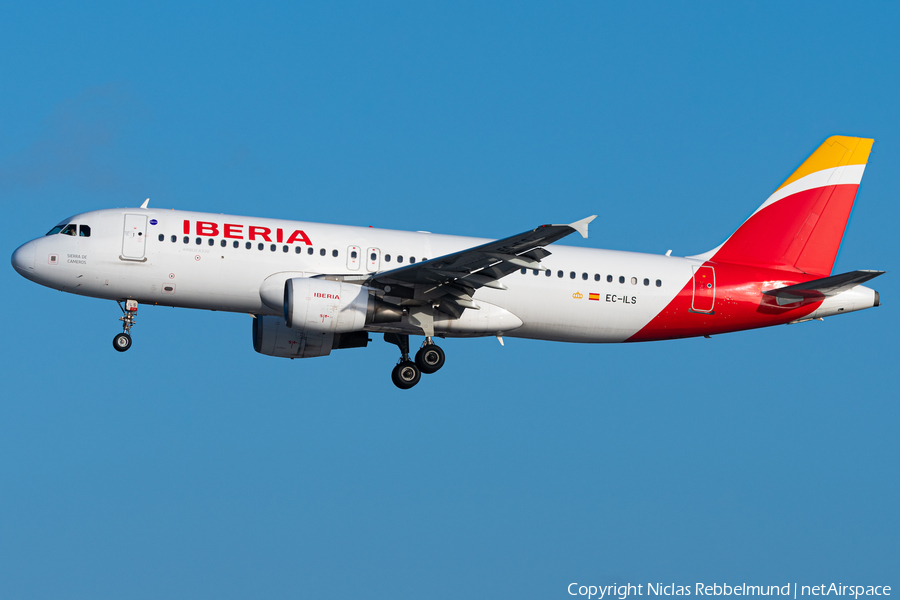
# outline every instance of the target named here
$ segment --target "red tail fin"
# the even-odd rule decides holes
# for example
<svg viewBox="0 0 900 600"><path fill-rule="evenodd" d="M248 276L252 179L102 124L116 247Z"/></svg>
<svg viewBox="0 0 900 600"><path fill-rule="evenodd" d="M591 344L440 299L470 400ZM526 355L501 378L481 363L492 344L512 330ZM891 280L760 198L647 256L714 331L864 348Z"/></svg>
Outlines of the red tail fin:
<svg viewBox="0 0 900 600"><path fill-rule="evenodd" d="M840 136L832 136L825 141L721 246L699 257L717 262L735 263L821 275L830 275L873 142L871 139Z"/></svg>

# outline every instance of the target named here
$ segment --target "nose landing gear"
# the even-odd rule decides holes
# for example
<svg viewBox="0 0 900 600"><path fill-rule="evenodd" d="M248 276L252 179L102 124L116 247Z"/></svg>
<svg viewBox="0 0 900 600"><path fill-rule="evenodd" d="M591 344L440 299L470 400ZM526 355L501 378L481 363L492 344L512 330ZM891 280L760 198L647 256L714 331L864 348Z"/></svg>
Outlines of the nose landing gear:
<svg viewBox="0 0 900 600"><path fill-rule="evenodd" d="M136 323L136 316L138 308L138 302L134 300L126 300L123 308L121 301L116 301L124 314L119 320L123 322L123 332L115 336L113 340L113 346L116 351L121 352L127 351L132 345L132 340L130 334L130 330Z"/></svg>
<svg viewBox="0 0 900 600"><path fill-rule="evenodd" d="M410 389L420 381L422 374L431 374L437 371L444 365L445 357L443 350L432 341L431 336L427 337L422 347L416 354L414 361L410 360L409 353L409 335L403 334L384 333L384 338L386 342L397 345L401 353L401 359L392 371L391 376L393 382L399 389Z"/></svg>

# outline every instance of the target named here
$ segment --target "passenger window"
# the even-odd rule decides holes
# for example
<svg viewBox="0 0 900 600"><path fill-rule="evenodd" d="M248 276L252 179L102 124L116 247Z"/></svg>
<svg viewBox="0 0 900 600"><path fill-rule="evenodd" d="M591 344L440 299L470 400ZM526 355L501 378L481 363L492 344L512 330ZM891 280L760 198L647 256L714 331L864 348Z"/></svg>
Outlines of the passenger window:
<svg viewBox="0 0 900 600"><path fill-rule="evenodd" d="M286 245L283 246L283 251L284 253L288 253L289 251L289 247Z"/></svg>
<svg viewBox="0 0 900 600"><path fill-rule="evenodd" d="M625 282L625 278L624 276L620 276L619 278L619 282L620 284L624 284Z"/></svg>
<svg viewBox="0 0 900 600"><path fill-rule="evenodd" d="M86 225L81 225L79 228L79 233L80 237L90 237L91 233L91 228ZM163 241L164 236L160 236L160 241Z"/></svg>
<svg viewBox="0 0 900 600"><path fill-rule="evenodd" d="M391 256L390 254L386 254L385 257L384 256L386 262L390 262L391 260Z"/></svg>
<svg viewBox="0 0 900 600"><path fill-rule="evenodd" d="M321 248L320 251L320 256L325 256L326 252L327 251L323 248Z"/></svg>
<svg viewBox="0 0 900 600"><path fill-rule="evenodd" d="M636 277L632 277L631 279L631 283L632 285L636 285L637 283L637 279Z"/></svg>
<svg viewBox="0 0 900 600"><path fill-rule="evenodd" d="M53 235L57 234L62 230L65 225L57 225L54 227L44 235L50 236L48 235Z"/></svg>
<svg viewBox="0 0 900 600"><path fill-rule="evenodd" d="M195 241L196 245L201 245L202 243L202 239L199 237L197 237Z"/></svg>
<svg viewBox="0 0 900 600"><path fill-rule="evenodd" d="M246 242L245 245L245 249L249 249L248 250L252 248L252 246L251 242Z"/></svg>
<svg viewBox="0 0 900 600"><path fill-rule="evenodd" d="M416 262L416 261L415 257L410 257L409 260L410 264L412 264Z"/></svg>
<svg viewBox="0 0 900 600"><path fill-rule="evenodd" d="M277 247L276 244L271 244L270 246L270 250L271 252L275 252Z"/></svg>
<svg viewBox="0 0 900 600"><path fill-rule="evenodd" d="M338 252L336 249L332 251L332 256L336 258L338 257Z"/></svg>
<svg viewBox="0 0 900 600"><path fill-rule="evenodd" d="M650 282L651 281L647 278L646 277L643 281L644 286L649 286Z"/></svg>
<svg viewBox="0 0 900 600"><path fill-rule="evenodd" d="M601 276L599 274L595 274L594 276L594 280L598 282L601 280Z"/></svg>
<svg viewBox="0 0 900 600"><path fill-rule="evenodd" d="M398 255L397 260L398 263L403 263L403 259L404 260L402 255Z"/></svg>
<svg viewBox="0 0 900 600"><path fill-rule="evenodd" d="M264 244L262 243L258 243L258 250L260 251L264 250Z"/></svg>
<svg viewBox="0 0 900 600"><path fill-rule="evenodd" d="M377 254L375 253L371 253L370 258L371 261L376 261L377 257Z"/></svg>
<svg viewBox="0 0 900 600"><path fill-rule="evenodd" d="M183 241L184 244L188 244L189 242L190 241L188 236L184 236Z"/></svg>
<svg viewBox="0 0 900 600"><path fill-rule="evenodd" d="M208 245L210 246L214 246L215 242L213 238L210 238L208 241Z"/></svg>
<svg viewBox="0 0 900 600"><path fill-rule="evenodd" d="M240 243L238 241L234 241L233 244L233 248L237 249L238 247L239 249Z"/></svg>
<svg viewBox="0 0 900 600"><path fill-rule="evenodd" d="M661 287L662 285L662 281L658 279L657 279L655 283L656 283L656 287Z"/></svg>
<svg viewBox="0 0 900 600"><path fill-rule="evenodd" d="M69 224L64 227L60 233L64 235L77 236L77 225L73 224Z"/></svg>
<svg viewBox="0 0 900 600"><path fill-rule="evenodd" d="M607 278L607 282L613 282L613 277L612 275L608 275Z"/></svg>
<svg viewBox="0 0 900 600"><path fill-rule="evenodd" d="M225 247L227 246L227 240L223 239L222 239L220 243L220 246L224 248Z"/></svg>
<svg viewBox="0 0 900 600"><path fill-rule="evenodd" d="M582 279L586 281L587 279L588 281L588 275L585 271L582 275Z"/></svg>
<svg viewBox="0 0 900 600"><path fill-rule="evenodd" d="M308 250L308 255L313 255L314 253L314 249L311 247L309 247Z"/></svg>
<svg viewBox="0 0 900 600"><path fill-rule="evenodd" d="M546 277L551 277L552 275L552 271L548 269L545 272Z"/></svg>
<svg viewBox="0 0 900 600"><path fill-rule="evenodd" d="M356 259L358 255L357 250L356 252L355 250L351 252L351 257L352 259Z"/></svg>
<svg viewBox="0 0 900 600"><path fill-rule="evenodd" d="M158 237L158 239L160 242L164 241L165 238L164 234L160 234Z"/></svg>
<svg viewBox="0 0 900 600"><path fill-rule="evenodd" d="M527 273L527 269L525 268L521 268L520 271L520 273L524 275L525 274Z"/></svg>
<svg viewBox="0 0 900 600"><path fill-rule="evenodd" d="M573 270L573 272L570 272L570 279L574 279L576 278L576 274Z"/></svg>
<svg viewBox="0 0 900 600"><path fill-rule="evenodd" d="M295 253L297 254L301 254L302 250L303 249L299 246L296 246L295 249Z"/></svg>
<svg viewBox="0 0 900 600"><path fill-rule="evenodd" d="M538 276L540 272L539 270L535 269L533 271L533 275Z"/></svg>
<svg viewBox="0 0 900 600"><path fill-rule="evenodd" d="M564 276L564 272L561 270L560 269L557 273L557 275L559 278L563 278Z"/></svg>
<svg viewBox="0 0 900 600"><path fill-rule="evenodd" d="M171 241L172 243L176 243L177 241L177 237L176 235L172 235L171 237Z"/></svg>

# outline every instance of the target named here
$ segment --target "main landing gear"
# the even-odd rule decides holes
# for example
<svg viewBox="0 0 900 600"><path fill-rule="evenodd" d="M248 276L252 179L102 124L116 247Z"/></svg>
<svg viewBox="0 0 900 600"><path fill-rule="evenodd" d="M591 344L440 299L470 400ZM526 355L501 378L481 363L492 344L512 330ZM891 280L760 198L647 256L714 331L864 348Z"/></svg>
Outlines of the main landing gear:
<svg viewBox="0 0 900 600"><path fill-rule="evenodd" d="M445 355L442 349L431 341L431 338L426 338L425 342L415 356L415 364L423 374L431 374L436 372L444 365L445 359Z"/></svg>
<svg viewBox="0 0 900 600"><path fill-rule="evenodd" d="M414 362L409 356L409 336L405 334L385 333L384 337L385 341L398 346L401 353L401 359L392 371L391 376L393 382L399 389L409 389L416 385L421 378L421 374L431 374L436 372L444 365L445 355L442 349L434 343L431 337L427 337L420 350L416 353Z"/></svg>
<svg viewBox="0 0 900 600"><path fill-rule="evenodd" d="M132 345L132 340L130 334L130 330L136 323L136 316L138 308L138 302L134 300L126 300L123 308L121 301L117 302L124 315L119 320L123 322L123 332L115 336L113 340L113 345L114 349L120 352L126 352Z"/></svg>

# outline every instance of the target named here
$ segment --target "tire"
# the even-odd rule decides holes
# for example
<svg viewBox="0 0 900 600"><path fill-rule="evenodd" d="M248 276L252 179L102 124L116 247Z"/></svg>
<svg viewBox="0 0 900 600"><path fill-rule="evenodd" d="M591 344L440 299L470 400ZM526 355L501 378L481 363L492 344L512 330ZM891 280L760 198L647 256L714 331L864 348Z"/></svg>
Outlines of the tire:
<svg viewBox="0 0 900 600"><path fill-rule="evenodd" d="M414 362L410 361L404 361L395 366L392 372L391 377L394 384L401 389L410 389L418 383L421 377L421 372Z"/></svg>
<svg viewBox="0 0 900 600"><path fill-rule="evenodd" d="M132 340L129 335L124 333L120 333L115 336L113 340L113 346L117 351L121 352L125 352L130 348L132 344Z"/></svg>
<svg viewBox="0 0 900 600"><path fill-rule="evenodd" d="M445 354L441 348L434 344L430 344L423 347L416 353L415 362L420 371L424 374L432 374L439 370L445 363Z"/></svg>

